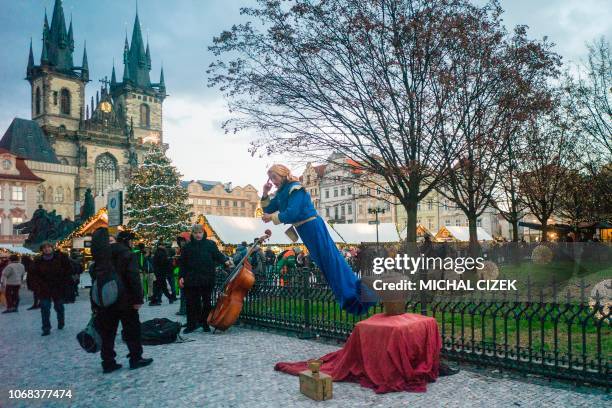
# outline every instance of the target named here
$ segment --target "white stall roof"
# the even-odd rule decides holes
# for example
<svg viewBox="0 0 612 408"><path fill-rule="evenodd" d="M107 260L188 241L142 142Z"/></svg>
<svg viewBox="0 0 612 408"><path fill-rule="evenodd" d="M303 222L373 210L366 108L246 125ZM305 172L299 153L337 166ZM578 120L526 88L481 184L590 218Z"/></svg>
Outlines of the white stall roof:
<svg viewBox="0 0 612 408"><path fill-rule="evenodd" d="M437 239L445 228L452 236L452 237L458 241L467 242L469 241L469 227L451 226L446 226L441 228L441 229L436 236ZM477 227L477 238L479 242L483 240L488 241L493 241L493 237L485 230L481 227Z"/></svg>
<svg viewBox="0 0 612 408"><path fill-rule="evenodd" d="M376 242L376 224L360 223L354 223L352 224L333 224L332 228L338 233L343 240L339 242L350 244L359 244L363 242ZM399 242L400 238L395 223L380 223L378 226L379 242Z"/></svg>
<svg viewBox="0 0 612 408"><path fill-rule="evenodd" d="M237 245L244 241L251 244L255 238L263 235L265 230L268 229L272 232L271 238L267 241L267 245L283 245L302 244L301 238L294 244L284 232L291 226L282 224L276 226L271 222L265 223L259 218L240 217L211 215L205 215L204 217L217 236L224 244L231 245ZM326 224L334 242L342 242L341 238Z"/></svg>
<svg viewBox="0 0 612 408"><path fill-rule="evenodd" d="M14 246L10 244L0 244L0 248L3 248L7 250L18 254L27 255L33 255L36 253L29 249L22 246Z"/></svg>

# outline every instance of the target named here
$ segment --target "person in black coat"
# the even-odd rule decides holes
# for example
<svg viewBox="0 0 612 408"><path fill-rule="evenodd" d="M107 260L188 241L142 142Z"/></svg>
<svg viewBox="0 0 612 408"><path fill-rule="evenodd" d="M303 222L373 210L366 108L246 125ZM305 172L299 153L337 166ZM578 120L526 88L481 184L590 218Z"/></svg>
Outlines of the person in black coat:
<svg viewBox="0 0 612 408"><path fill-rule="evenodd" d="M187 314L187 325L183 333L189 333L194 331L198 324L202 324L203 330L207 332L211 330L206 322L211 309L211 295L215 282L215 270L218 265L229 265L229 261L219 250L214 242L205 238L206 234L201 224L195 224L192 229L192 240L182 249L180 259L179 286L185 290Z"/></svg>
<svg viewBox="0 0 612 408"><path fill-rule="evenodd" d="M175 298L169 291L167 285L167 276L172 273L172 261L163 243L159 243L153 257L153 268L155 276L153 299L151 301L149 305L152 306L161 305L162 292L166 296L171 304L174 302Z"/></svg>
<svg viewBox="0 0 612 408"><path fill-rule="evenodd" d="M94 273L105 263L111 262L118 277L121 281L123 288L116 302L108 307L100 307L94 306L96 317L96 325L102 339L101 353L103 372L109 373L121 368L123 366L115 361L116 354L114 350L115 339L119 321L122 324L125 342L129 350L130 368L135 369L147 366L152 363L153 359L142 357L143 350L141 340L140 323L138 310L143 305L143 292L136 255L130 250L134 236L131 232L121 231L118 235L115 243L109 244L108 228L97 228L92 237L92 253L96 267Z"/></svg>
<svg viewBox="0 0 612 408"><path fill-rule="evenodd" d="M67 286L72 285L72 268L68 256L59 251L54 251L53 246L48 242L43 242L40 247L42 254L36 258L32 264L30 273L31 284L40 302L42 322L42 335L46 336L50 334L51 325L50 320L50 310L52 301L57 315L58 329L63 329L65 322L64 304Z"/></svg>

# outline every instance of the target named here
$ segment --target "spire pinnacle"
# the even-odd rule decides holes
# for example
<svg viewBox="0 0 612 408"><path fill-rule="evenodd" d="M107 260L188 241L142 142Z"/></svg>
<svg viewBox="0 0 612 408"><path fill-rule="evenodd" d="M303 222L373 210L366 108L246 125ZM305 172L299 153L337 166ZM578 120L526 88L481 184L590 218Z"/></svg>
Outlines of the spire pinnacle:
<svg viewBox="0 0 612 408"><path fill-rule="evenodd" d="M27 71L27 75L29 76L34 66L34 60L32 44L32 38L30 38L30 43L28 60Z"/></svg>
<svg viewBox="0 0 612 408"><path fill-rule="evenodd" d="M82 63L81 69L82 75L82 79L87 80L89 80L89 76L88 61L86 49L86 42L84 42L84 47Z"/></svg>

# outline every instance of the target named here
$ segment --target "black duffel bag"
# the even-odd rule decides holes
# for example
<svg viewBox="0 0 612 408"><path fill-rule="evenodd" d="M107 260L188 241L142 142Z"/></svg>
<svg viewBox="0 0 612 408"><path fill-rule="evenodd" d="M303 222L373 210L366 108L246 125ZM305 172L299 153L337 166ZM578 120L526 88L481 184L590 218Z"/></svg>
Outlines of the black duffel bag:
<svg viewBox="0 0 612 408"><path fill-rule="evenodd" d="M76 337L81 347L86 351L90 353L97 353L101 348L102 341L100 336L95 326L95 315L92 315L85 329L78 333Z"/></svg>
<svg viewBox="0 0 612 408"><path fill-rule="evenodd" d="M141 340L143 345L158 345L172 343L176 341L181 328L181 323L172 321L166 318L155 318L141 323Z"/></svg>

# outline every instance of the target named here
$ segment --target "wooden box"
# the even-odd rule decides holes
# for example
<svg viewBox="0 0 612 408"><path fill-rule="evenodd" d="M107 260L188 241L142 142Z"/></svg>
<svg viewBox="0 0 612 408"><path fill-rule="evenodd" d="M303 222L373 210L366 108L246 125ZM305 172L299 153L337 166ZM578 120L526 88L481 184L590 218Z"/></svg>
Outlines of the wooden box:
<svg viewBox="0 0 612 408"><path fill-rule="evenodd" d="M332 377L319 371L320 362L311 362L308 367L311 369L300 372L299 376L300 388L300 392L312 399L318 401L327 400L331 399L333 394L332 389Z"/></svg>

